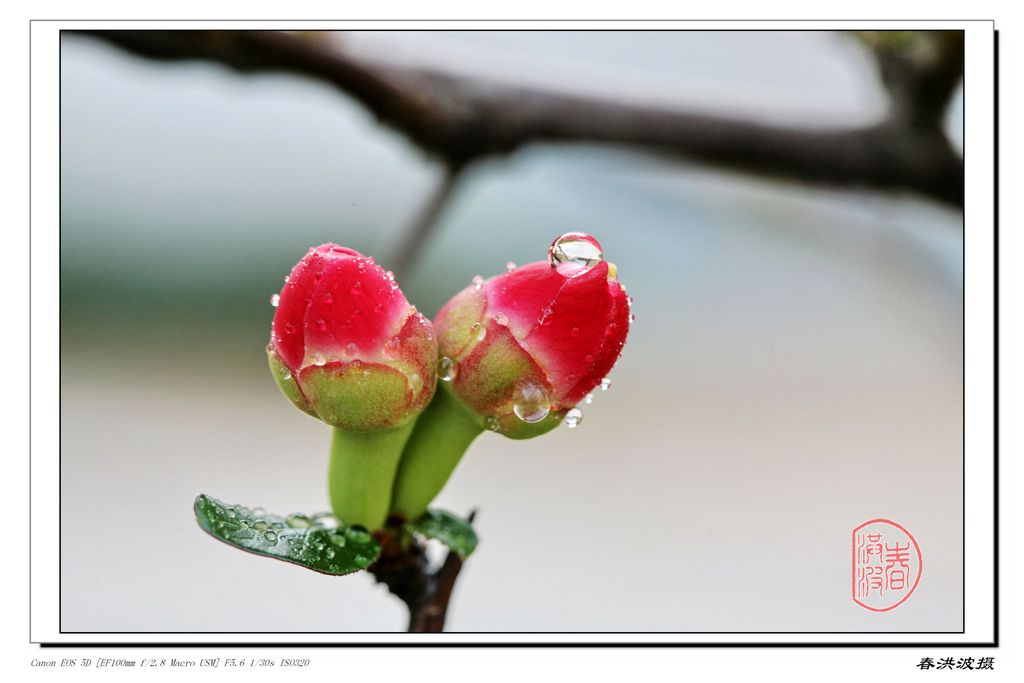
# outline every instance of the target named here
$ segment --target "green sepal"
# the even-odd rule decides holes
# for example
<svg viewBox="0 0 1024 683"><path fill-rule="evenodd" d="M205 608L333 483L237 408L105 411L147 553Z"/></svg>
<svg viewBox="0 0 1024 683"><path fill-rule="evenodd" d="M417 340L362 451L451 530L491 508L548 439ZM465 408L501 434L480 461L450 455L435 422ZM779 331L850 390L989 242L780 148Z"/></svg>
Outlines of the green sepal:
<svg viewBox="0 0 1024 683"><path fill-rule="evenodd" d="M229 505L202 493L195 499L194 510L198 525L213 537L241 550L299 565L320 573L331 575L344 575L366 569L380 556L381 546L369 531L359 526L345 526L334 517L290 515L286 518L271 514L261 513L239 505ZM322 524L324 518L335 522L336 526Z"/></svg>
<svg viewBox="0 0 1024 683"><path fill-rule="evenodd" d="M424 537L437 540L446 546L464 560L476 549L479 541L478 537L470 522L444 510L431 509L415 520L405 524L406 530Z"/></svg>

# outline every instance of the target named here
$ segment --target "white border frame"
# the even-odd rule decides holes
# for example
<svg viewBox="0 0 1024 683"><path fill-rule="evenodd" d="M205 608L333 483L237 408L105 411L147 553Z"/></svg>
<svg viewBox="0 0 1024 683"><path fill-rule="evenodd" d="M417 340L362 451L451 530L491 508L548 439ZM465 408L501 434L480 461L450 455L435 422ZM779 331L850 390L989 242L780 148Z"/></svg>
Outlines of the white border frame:
<svg viewBox="0 0 1024 683"><path fill-rule="evenodd" d="M994 152L994 24L989 21L699 21L475 21L441 22L393 21L324 22L320 21L174 22L33 21L30 26L31 40L31 446L31 642L57 643L585 643L748 643L981 644L994 642L994 533L995 365ZM854 27L864 29L953 29L965 31L965 178L964 286L965 590L964 634L891 633L753 634L530 634L275 634L62 634L59 630L59 544L52 541L59 537L59 367L52 360L59 357L59 260L52 256L59 253L59 36L62 29L114 28L121 29L432 29L516 29L745 30L848 30Z"/></svg>

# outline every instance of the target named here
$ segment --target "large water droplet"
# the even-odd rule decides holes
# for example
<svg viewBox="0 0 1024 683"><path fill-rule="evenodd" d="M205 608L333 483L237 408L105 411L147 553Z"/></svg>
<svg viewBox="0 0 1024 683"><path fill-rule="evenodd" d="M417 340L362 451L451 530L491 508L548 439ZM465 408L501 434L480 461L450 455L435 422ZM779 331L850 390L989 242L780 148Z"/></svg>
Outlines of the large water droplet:
<svg viewBox="0 0 1024 683"><path fill-rule="evenodd" d="M312 523L316 526L331 529L337 528L339 525L339 521L336 516L329 512L320 512L313 515L311 519Z"/></svg>
<svg viewBox="0 0 1024 683"><path fill-rule="evenodd" d="M286 522L289 527L296 528L309 528L312 524L312 520L306 515L298 513L293 513L286 518Z"/></svg>
<svg viewBox="0 0 1024 683"><path fill-rule="evenodd" d="M566 414L564 420L566 427L570 429L575 429L582 422L583 414L581 410L577 408L572 408Z"/></svg>
<svg viewBox="0 0 1024 683"><path fill-rule="evenodd" d="M539 422L546 418L550 411L550 403L546 392L540 384L533 382L525 382L517 387L513 400L513 413L521 420L531 424Z"/></svg>
<svg viewBox="0 0 1024 683"><path fill-rule="evenodd" d="M603 261L603 252L601 246L596 239L586 233L578 232L571 232L562 235L553 242L548 253L549 263L561 273L565 275L576 274L592 267Z"/></svg>
<svg viewBox="0 0 1024 683"><path fill-rule="evenodd" d="M443 357L439 359L437 366L437 374L439 379L446 382L450 382L457 376L458 370L458 366L456 361L448 357Z"/></svg>
<svg viewBox="0 0 1024 683"><path fill-rule="evenodd" d="M280 298L279 294L276 293L270 296L270 305L276 308L279 304Z"/></svg>

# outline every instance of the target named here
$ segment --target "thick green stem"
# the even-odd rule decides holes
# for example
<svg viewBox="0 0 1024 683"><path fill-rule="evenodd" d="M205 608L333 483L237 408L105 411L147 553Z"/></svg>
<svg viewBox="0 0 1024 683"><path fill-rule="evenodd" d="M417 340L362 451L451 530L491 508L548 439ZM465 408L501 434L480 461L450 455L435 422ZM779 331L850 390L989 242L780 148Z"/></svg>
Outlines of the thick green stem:
<svg viewBox="0 0 1024 683"><path fill-rule="evenodd" d="M442 489L471 443L483 430L471 414L456 401L444 387L439 387L431 403L421 415L405 448L394 484L391 508L393 512L403 515L408 519L416 519L426 511L428 505Z"/></svg>
<svg viewBox="0 0 1024 683"><path fill-rule="evenodd" d="M407 425L382 431L370 432L348 432L334 428L328 477L330 499L334 514L347 525L361 525L371 530L382 528L387 518L395 476L403 449L413 426L412 420Z"/></svg>

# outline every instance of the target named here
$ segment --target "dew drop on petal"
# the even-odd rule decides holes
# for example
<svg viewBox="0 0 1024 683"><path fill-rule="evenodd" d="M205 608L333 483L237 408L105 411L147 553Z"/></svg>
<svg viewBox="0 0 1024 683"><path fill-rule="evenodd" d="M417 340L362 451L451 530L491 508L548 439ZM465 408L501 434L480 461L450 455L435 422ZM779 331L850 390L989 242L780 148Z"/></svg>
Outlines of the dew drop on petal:
<svg viewBox="0 0 1024 683"><path fill-rule="evenodd" d="M585 399L584 399L586 404L592 404L594 397L594 393L590 393L586 395Z"/></svg>
<svg viewBox="0 0 1024 683"><path fill-rule="evenodd" d="M475 290L479 291L482 287L484 282L484 278L480 275L476 275L472 278L471 283Z"/></svg>
<svg viewBox="0 0 1024 683"><path fill-rule="evenodd" d="M315 353L313 357L313 361L314 365L319 366L323 366L326 364L326 360L324 356L320 353Z"/></svg>
<svg viewBox="0 0 1024 683"><path fill-rule="evenodd" d="M348 342L346 345L346 351L349 355L353 355L357 352L358 348L355 342Z"/></svg>
<svg viewBox="0 0 1024 683"><path fill-rule="evenodd" d="M586 233L578 232L571 232L562 235L553 242L548 252L548 258L550 265L564 275L576 274L592 267L603 261L603 252L601 246L596 239Z"/></svg>
<svg viewBox="0 0 1024 683"><path fill-rule="evenodd" d="M282 368L280 372L280 377L282 381L289 381L292 377L291 372L286 368Z"/></svg>
<svg viewBox="0 0 1024 683"><path fill-rule="evenodd" d="M439 359L437 366L437 374L439 379L446 382L452 381L458 375L458 366L456 361L446 356Z"/></svg>
<svg viewBox="0 0 1024 683"><path fill-rule="evenodd" d="M631 296L627 296L626 299L627 304L630 309L633 305L634 300Z"/></svg>
<svg viewBox="0 0 1024 683"><path fill-rule="evenodd" d="M506 272L510 272L514 271L517 267L516 263L512 262L513 261L509 261L505 263Z"/></svg>
<svg viewBox="0 0 1024 683"><path fill-rule="evenodd" d="M611 380L607 377L602 379L600 383L600 387L601 391L606 391L611 385Z"/></svg>
<svg viewBox="0 0 1024 683"><path fill-rule="evenodd" d="M485 326L479 322L473 324L470 328L470 336L476 339L476 341L482 341L485 339L487 330Z"/></svg>
<svg viewBox="0 0 1024 683"><path fill-rule="evenodd" d="M280 295L276 293L271 295L269 300L271 306L275 308L278 307L280 299Z"/></svg>
<svg viewBox="0 0 1024 683"><path fill-rule="evenodd" d="M508 318L506 314L500 311L495 317L495 322L499 325L504 326L508 326Z"/></svg>
<svg viewBox="0 0 1024 683"><path fill-rule="evenodd" d="M316 321L317 328L321 331L326 331L327 327L327 324L325 320L321 318Z"/></svg>
<svg viewBox="0 0 1024 683"><path fill-rule="evenodd" d="M284 327L287 334L293 334L295 331L295 327L291 322L287 322Z"/></svg>
<svg viewBox="0 0 1024 683"><path fill-rule="evenodd" d="M582 422L583 416L582 411L577 408L573 408L567 412L564 421L568 429L575 429Z"/></svg>
<svg viewBox="0 0 1024 683"><path fill-rule="evenodd" d="M550 402L544 387L537 383L528 381L518 386L513 397L513 411L517 418L529 424L540 422L547 417L550 411Z"/></svg>
<svg viewBox="0 0 1024 683"><path fill-rule="evenodd" d="M571 336L575 338L580 336L580 329L577 327L573 327L570 332Z"/></svg>

